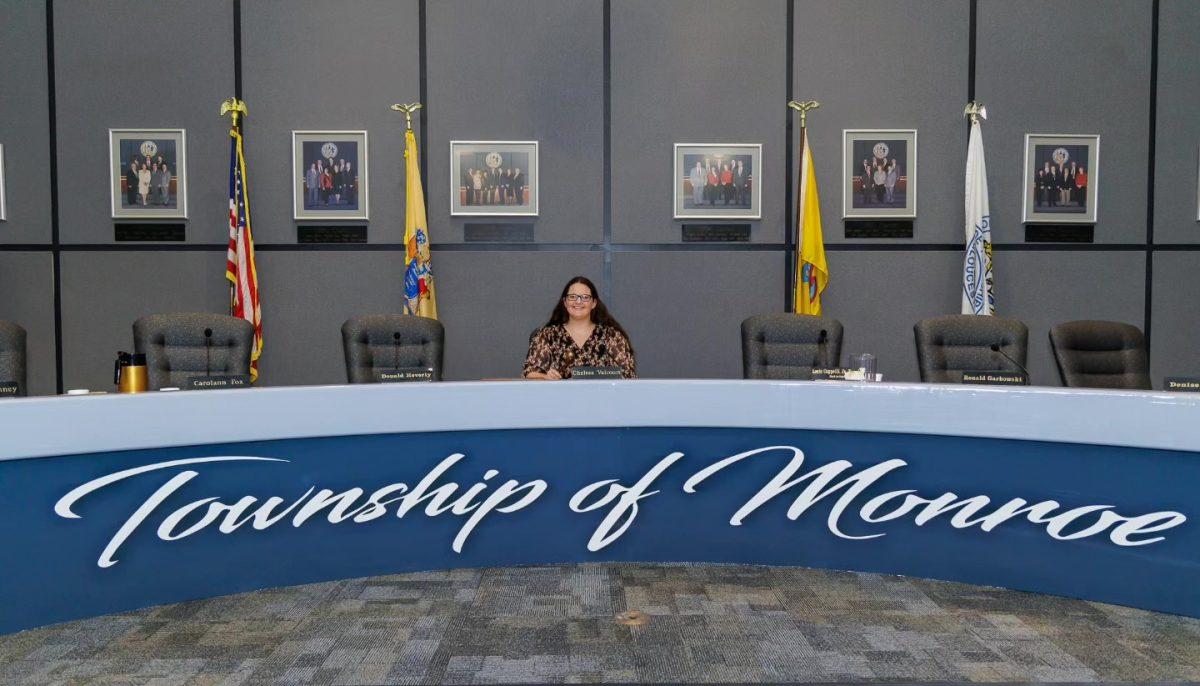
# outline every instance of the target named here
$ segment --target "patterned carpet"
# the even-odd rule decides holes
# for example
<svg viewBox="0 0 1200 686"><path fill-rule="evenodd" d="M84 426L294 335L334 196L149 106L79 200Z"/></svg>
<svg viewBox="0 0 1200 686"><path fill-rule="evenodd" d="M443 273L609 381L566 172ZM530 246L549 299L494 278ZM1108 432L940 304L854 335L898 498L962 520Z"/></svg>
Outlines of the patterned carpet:
<svg viewBox="0 0 1200 686"><path fill-rule="evenodd" d="M0 637L0 683L154 683L158 684L357 683L625 682L934 681L1155 681L1200 679L1200 621L1100 604L956 584L874 575L772 567L613 564L470 570L388 576L272 590L185 603L66 624ZM648 616L643 626L621 625L613 617L634 608Z"/></svg>

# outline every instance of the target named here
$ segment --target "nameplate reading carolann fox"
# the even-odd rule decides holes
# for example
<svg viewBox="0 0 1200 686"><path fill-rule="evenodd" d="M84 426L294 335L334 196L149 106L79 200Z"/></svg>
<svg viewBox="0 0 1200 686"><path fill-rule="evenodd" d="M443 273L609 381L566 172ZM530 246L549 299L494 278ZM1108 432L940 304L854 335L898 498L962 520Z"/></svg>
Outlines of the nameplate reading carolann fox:
<svg viewBox="0 0 1200 686"><path fill-rule="evenodd" d="M846 376L847 370L843 368L813 368L811 371L811 380L845 380Z"/></svg>
<svg viewBox="0 0 1200 686"><path fill-rule="evenodd" d="M380 371L377 379L381 382L429 382L433 380L433 368L421 368L403 368L386 371Z"/></svg>
<svg viewBox="0 0 1200 686"><path fill-rule="evenodd" d="M1027 385L1028 379L1025 374L1016 372L996 371L963 371L962 384L991 385Z"/></svg>
<svg viewBox="0 0 1200 686"><path fill-rule="evenodd" d="M618 379L622 378L621 368L615 366L578 366L571 369L571 379Z"/></svg>
<svg viewBox="0 0 1200 686"><path fill-rule="evenodd" d="M1200 377L1164 377L1163 390L1171 392L1200 392Z"/></svg>
<svg viewBox="0 0 1200 686"><path fill-rule="evenodd" d="M251 378L247 375L212 375L210 376L198 376L189 378L183 388L190 390L226 389L231 388L247 388L251 386Z"/></svg>
<svg viewBox="0 0 1200 686"><path fill-rule="evenodd" d="M19 395L20 391L20 385L15 381L0 381L0 397L14 397Z"/></svg>

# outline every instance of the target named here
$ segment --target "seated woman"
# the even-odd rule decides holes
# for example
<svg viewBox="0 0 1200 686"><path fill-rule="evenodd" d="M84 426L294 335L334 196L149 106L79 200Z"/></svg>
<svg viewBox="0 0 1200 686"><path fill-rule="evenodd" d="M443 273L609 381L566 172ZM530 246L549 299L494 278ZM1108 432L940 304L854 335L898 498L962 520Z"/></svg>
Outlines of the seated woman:
<svg viewBox="0 0 1200 686"><path fill-rule="evenodd" d="M524 367L524 377L530 379L556 380L570 377L572 367L579 366L615 366L621 368L622 378L636 378L636 364L633 350L626 332L610 314L599 298L594 284L586 277L578 276L568 282L546 325L537 331L532 338Z"/></svg>

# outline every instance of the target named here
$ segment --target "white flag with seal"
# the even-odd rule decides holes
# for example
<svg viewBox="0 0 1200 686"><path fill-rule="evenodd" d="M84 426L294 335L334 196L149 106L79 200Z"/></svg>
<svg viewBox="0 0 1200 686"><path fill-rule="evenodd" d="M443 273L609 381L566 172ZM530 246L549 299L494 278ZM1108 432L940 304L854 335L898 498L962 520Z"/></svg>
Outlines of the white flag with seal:
<svg viewBox="0 0 1200 686"><path fill-rule="evenodd" d="M993 315L995 311L993 291L992 250L985 158L979 121L975 119L971 125L966 166L965 207L966 252L964 260L962 314Z"/></svg>

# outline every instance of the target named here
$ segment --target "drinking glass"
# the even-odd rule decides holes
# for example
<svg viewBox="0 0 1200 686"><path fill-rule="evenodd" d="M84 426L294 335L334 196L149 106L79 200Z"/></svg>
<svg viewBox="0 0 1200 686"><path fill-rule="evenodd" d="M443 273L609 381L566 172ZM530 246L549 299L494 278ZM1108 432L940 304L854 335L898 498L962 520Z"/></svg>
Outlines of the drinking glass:
<svg viewBox="0 0 1200 686"><path fill-rule="evenodd" d="M863 374L863 380L869 382L874 382L876 379L876 358L873 354L867 353L850 355L849 362L850 360L849 369L854 370L860 370Z"/></svg>

